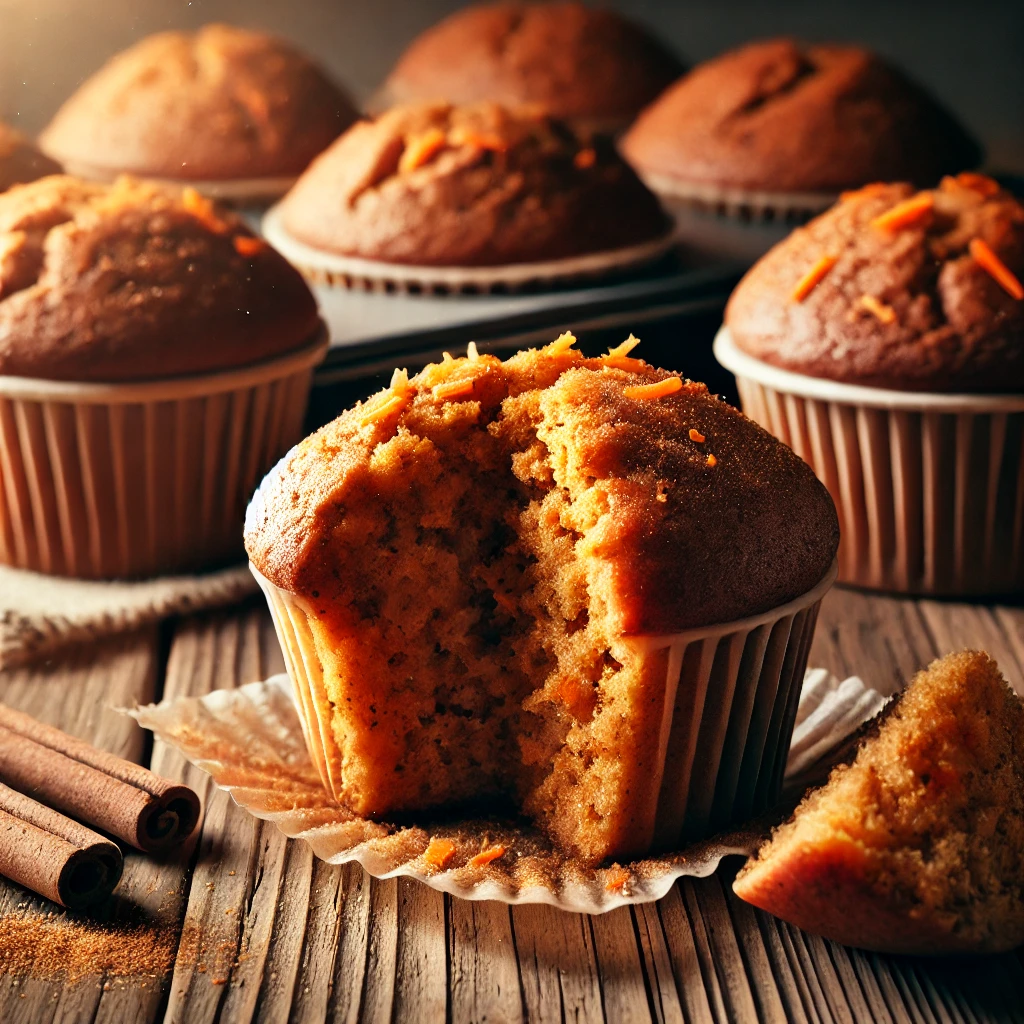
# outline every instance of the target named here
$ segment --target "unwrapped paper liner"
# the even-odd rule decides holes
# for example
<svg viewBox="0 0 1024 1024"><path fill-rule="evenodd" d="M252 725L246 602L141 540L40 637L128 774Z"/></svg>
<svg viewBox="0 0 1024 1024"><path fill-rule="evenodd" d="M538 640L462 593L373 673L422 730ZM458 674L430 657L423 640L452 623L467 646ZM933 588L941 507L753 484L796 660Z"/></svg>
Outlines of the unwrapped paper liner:
<svg viewBox="0 0 1024 1024"><path fill-rule="evenodd" d="M233 690L218 690L200 698L180 698L130 712L140 724L182 752L189 761L211 774L216 784L259 819L273 822L285 835L308 842L316 856L332 865L358 861L374 877L410 876L438 890L469 899L491 899L509 903L547 903L572 912L602 913L626 904L649 902L663 897L679 876L710 876L725 855L750 855L780 815L767 815L736 830L672 853L652 856L623 865L590 869L557 851L541 831L519 820L445 817L428 813L392 823L361 819L334 801L322 786L318 772L309 757L287 675L280 675ZM805 777L820 753L838 749L846 737L884 704L884 698L855 677L842 682L821 669L807 671L786 778L795 767ZM423 856L431 839L449 839L454 847L449 866L442 870L428 864ZM483 866L470 865L472 856L501 844L505 853Z"/></svg>
<svg viewBox="0 0 1024 1024"><path fill-rule="evenodd" d="M0 566L0 668L8 668L48 657L73 644L93 643L100 638L133 630L172 616L189 614L205 609L233 604L256 592L256 585L246 564L200 574L172 576L140 581L92 581L52 576Z"/></svg>

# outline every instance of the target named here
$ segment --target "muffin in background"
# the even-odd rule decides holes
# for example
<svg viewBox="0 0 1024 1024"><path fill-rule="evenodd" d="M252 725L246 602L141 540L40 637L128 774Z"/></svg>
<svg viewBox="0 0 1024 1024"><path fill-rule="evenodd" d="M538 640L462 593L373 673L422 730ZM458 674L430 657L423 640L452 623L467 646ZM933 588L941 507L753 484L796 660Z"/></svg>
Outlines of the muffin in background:
<svg viewBox="0 0 1024 1024"><path fill-rule="evenodd" d="M924 593L990 593L1018 590L1024 583L1024 534L1019 523L1024 494L1021 466L1024 416L1024 206L986 176L966 172L943 180L938 188L917 192L909 184L872 184L846 195L835 207L782 241L751 269L731 296L715 350L720 362L736 374L744 410L809 460L834 496L842 524L840 578L861 585Z"/></svg>
<svg viewBox="0 0 1024 1024"><path fill-rule="evenodd" d="M616 12L573 2L545 3L507 2L470 6L447 17L414 40L396 64L377 97L376 108L423 101L447 100L460 105L490 100L507 105L537 104L552 115L605 131L619 131L685 70L679 59L647 31Z"/></svg>
<svg viewBox="0 0 1024 1024"><path fill-rule="evenodd" d="M751 43L701 64L665 93L639 116L621 143L624 154L656 191L681 202L768 216L792 216L818 212L832 203L839 192L879 180L906 180L921 186L931 185L942 176L976 167L982 157L978 144L936 100L892 66L865 49L837 44L806 44L784 38Z"/></svg>
<svg viewBox="0 0 1024 1024"><path fill-rule="evenodd" d="M604 137L580 136L565 124L532 109L509 109L488 102L464 107L435 103L396 108L372 122L359 122L312 164L272 213L289 237L321 253L354 257L384 265L476 269L568 260L655 243L659 254L668 246L671 224L657 200ZM268 223L268 237L278 238Z"/></svg>
<svg viewBox="0 0 1024 1024"><path fill-rule="evenodd" d="M0 193L16 184L31 182L48 175L61 173L61 166L46 156L32 143L17 131L0 121Z"/></svg>
<svg viewBox="0 0 1024 1024"><path fill-rule="evenodd" d="M818 603L830 584L838 535L833 503L811 472L791 451L700 385L631 357L634 337L600 359L583 358L568 335L504 361L475 353L429 365L413 378L396 370L391 386L299 443L264 480L247 513L246 548L274 614L311 753L328 791L357 814L375 817L504 796L540 823L563 849L587 863L677 846L766 807L777 795Z"/></svg>
<svg viewBox="0 0 1024 1024"><path fill-rule="evenodd" d="M239 528L248 496L261 474L299 437L312 368L324 351L315 301L298 273L239 219L195 192L122 178L111 186L53 175L0 194L0 414L12 429L3 431L0 479L6 499L0 512L0 562L39 571L87 577L124 577L195 568L237 554Z"/></svg>
<svg viewBox="0 0 1024 1024"><path fill-rule="evenodd" d="M267 34L215 23L192 33L170 31L148 36L106 62L64 103L40 138L42 148L76 174L105 181L123 172L178 181L218 185L229 199L230 183L293 178L358 117L348 97L310 60L285 41Z"/></svg>

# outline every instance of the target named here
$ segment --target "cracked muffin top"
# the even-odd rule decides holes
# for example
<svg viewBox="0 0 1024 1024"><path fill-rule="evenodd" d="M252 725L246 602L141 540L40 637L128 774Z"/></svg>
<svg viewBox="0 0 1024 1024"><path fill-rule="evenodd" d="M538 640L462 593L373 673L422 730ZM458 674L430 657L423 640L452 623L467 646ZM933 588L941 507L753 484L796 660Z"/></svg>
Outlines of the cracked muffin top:
<svg viewBox="0 0 1024 1024"><path fill-rule="evenodd" d="M937 189L917 192L908 184L874 184L844 196L836 206L778 244L749 271L729 301L725 319L736 344L751 355L785 369L840 381L906 390L1020 393L1024 386L1024 206L984 175L968 173L944 179Z"/></svg>
<svg viewBox="0 0 1024 1024"><path fill-rule="evenodd" d="M51 176L0 194L0 374L74 381L133 381L226 369L253 363L296 349L311 339L318 326L316 303L299 274L275 251L251 233L240 218L219 209L192 189L179 190L122 178L111 186L83 182L67 176Z"/></svg>
<svg viewBox="0 0 1024 1024"><path fill-rule="evenodd" d="M101 177L123 172L187 181L244 179L297 175L358 116L347 97L312 62L279 38L215 23L194 33L166 32L151 35L109 60L65 102L41 137L42 148L68 166Z"/></svg>
<svg viewBox="0 0 1024 1024"><path fill-rule="evenodd" d="M48 175L60 173L61 169L58 164L44 155L27 139L8 125L0 122L0 191L4 191L15 184L29 182Z"/></svg>
<svg viewBox="0 0 1024 1024"><path fill-rule="evenodd" d="M372 122L359 122L311 165L280 204L284 227L296 239L326 251L395 263L428 266L490 266L566 258L633 245L660 237L671 227L657 200L619 156L608 139L581 135L535 108L509 109L490 103L461 107L435 103L396 108Z"/></svg>
<svg viewBox="0 0 1024 1024"><path fill-rule="evenodd" d="M384 84L381 97L387 105L444 99L457 104L490 100L509 105L535 103L543 106L551 115L606 127L623 127L685 70L681 62L647 31L613 11L586 7L580 3L523 4L523 2L471 6L450 16L418 37L406 50Z"/></svg>
<svg viewBox="0 0 1024 1024"><path fill-rule="evenodd" d="M982 155L977 144L944 108L897 70L863 48L834 45L805 45L786 38L752 43L701 65L670 89L639 117L623 141L623 152L639 171L686 183L778 192L833 192L879 180L908 180L920 185L931 185L942 175L976 167Z"/></svg>

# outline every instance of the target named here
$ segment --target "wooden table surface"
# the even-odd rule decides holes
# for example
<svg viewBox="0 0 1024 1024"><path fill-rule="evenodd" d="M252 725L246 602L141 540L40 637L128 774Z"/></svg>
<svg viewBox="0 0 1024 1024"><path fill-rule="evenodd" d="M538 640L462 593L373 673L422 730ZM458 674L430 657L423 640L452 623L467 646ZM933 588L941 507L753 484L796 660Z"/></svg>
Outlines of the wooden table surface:
<svg viewBox="0 0 1024 1024"><path fill-rule="evenodd" d="M71 980L52 970L67 950L15 942L20 922L40 921L42 934L72 915L54 915L52 905L0 880L0 965L20 954L22 970L0 978L0 1022L72 1022L425 1021L723 1022L742 1021L1024 1021L1024 952L963 961L932 961L865 954L801 932L737 901L730 891L731 863L707 880L682 880L662 901L593 917L563 913L548 907L459 901L407 880L372 881L358 866L332 867L314 860L305 844L284 840L273 826L254 819L208 785L208 778L112 708L243 684L283 669L268 613L254 602L243 608L184 620L73 652L50 664L0 674L0 699L199 790L206 814L198 841L163 863L129 852L119 893L97 915L76 918L77 939L93 941L99 963L117 929L136 928L140 956L155 935L157 952L147 973L126 977L113 968ZM1024 609L900 600L835 589L824 603L810 662L842 675L858 673L879 688L891 688L937 654L970 645L989 650L1018 691L1024 693Z"/></svg>

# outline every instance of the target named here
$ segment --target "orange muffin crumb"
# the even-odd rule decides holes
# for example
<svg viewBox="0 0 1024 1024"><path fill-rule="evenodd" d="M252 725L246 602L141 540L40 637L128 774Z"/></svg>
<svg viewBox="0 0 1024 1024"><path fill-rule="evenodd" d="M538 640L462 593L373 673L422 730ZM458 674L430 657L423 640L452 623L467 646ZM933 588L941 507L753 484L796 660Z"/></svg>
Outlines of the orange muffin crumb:
<svg viewBox="0 0 1024 1024"><path fill-rule="evenodd" d="M887 952L926 954L1009 950L1024 941L1024 704L1004 681L994 661L985 653L966 651L937 660L914 678L900 698L883 712L852 763L834 769L827 784L807 795L794 814L740 871L733 888L741 898L807 930L849 945Z"/></svg>

